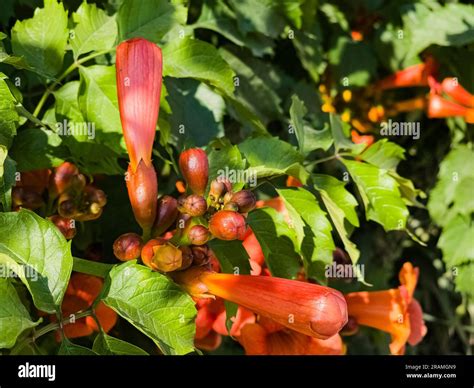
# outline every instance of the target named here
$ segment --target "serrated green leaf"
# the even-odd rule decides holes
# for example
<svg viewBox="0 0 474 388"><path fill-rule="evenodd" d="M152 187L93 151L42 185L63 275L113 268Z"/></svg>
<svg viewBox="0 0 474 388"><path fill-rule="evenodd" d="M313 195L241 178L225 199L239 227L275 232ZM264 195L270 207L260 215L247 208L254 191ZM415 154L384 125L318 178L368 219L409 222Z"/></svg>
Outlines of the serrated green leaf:
<svg viewBox="0 0 474 388"><path fill-rule="evenodd" d="M33 298L33 302L38 309L50 313L54 313L59 310L69 279L72 269L73 261L70 249L70 245L58 229L50 222L27 210L20 210L19 212L7 213L0 213L0 261L11 266L28 288Z"/></svg>
<svg viewBox="0 0 474 388"><path fill-rule="evenodd" d="M349 130L350 128L348 124L343 122L338 115L330 114L329 118L332 135L336 151L343 150L351 150L355 154L359 154L367 146L364 144L356 144L352 142L349 138Z"/></svg>
<svg viewBox="0 0 474 388"><path fill-rule="evenodd" d="M94 352L100 355L148 355L148 353L136 346L132 344L117 338L112 337L102 332L95 338L92 349Z"/></svg>
<svg viewBox="0 0 474 388"><path fill-rule="evenodd" d="M397 166L400 161L405 159L405 149L396 144L388 141L388 139L382 139L373 144L360 154L360 158L367 162L376 166L382 169L391 170L395 170Z"/></svg>
<svg viewBox="0 0 474 388"><path fill-rule="evenodd" d="M284 201L294 225L298 222L292 215L295 211L300 216L303 223L303 231L297 231L297 235L302 236L301 247L301 252L303 256L307 274L311 277L324 284L328 281L325 276L325 266L331 263L333 259L333 253L335 246L331 233L332 227L324 212L320 207L316 198L312 193L302 188L296 188L292 189L278 189L277 191Z"/></svg>
<svg viewBox="0 0 474 388"><path fill-rule="evenodd" d="M473 286L474 282L474 261L469 264L463 265L458 267L458 272L455 278L456 290L463 293L473 296L474 294Z"/></svg>
<svg viewBox="0 0 474 388"><path fill-rule="evenodd" d="M273 137L256 137L243 141L238 147L246 159L249 165L248 172L257 176L257 178L264 178L287 174L295 177L305 184L309 174L301 164L303 157L295 148L288 143Z"/></svg>
<svg viewBox="0 0 474 388"><path fill-rule="evenodd" d="M474 226L469 216L458 215L444 226L438 242L438 247L443 251L443 259L448 266L460 265L469 261L474 261Z"/></svg>
<svg viewBox="0 0 474 388"><path fill-rule="evenodd" d="M41 128L28 128L20 132L16 137L13 145L10 150L10 155L17 163L17 170L21 172L45 168L55 167L62 163L69 155L67 148L62 144L62 140L60 136L52 131Z"/></svg>
<svg viewBox="0 0 474 388"><path fill-rule="evenodd" d="M0 277L0 349L11 348L15 345L17 339L21 333L38 325L42 321L33 322L30 317L28 312L22 303L14 287L8 279Z"/></svg>
<svg viewBox="0 0 474 388"><path fill-rule="evenodd" d="M216 0L208 0L204 2L199 19L193 25L194 29L202 28L214 31L222 35L236 45L250 49L255 56L260 57L266 54L273 54L273 49L274 44L271 39L259 33L250 33L245 35L238 29L236 17L235 13L223 2Z"/></svg>
<svg viewBox="0 0 474 388"><path fill-rule="evenodd" d="M178 354L185 354L194 351L193 343L195 328L193 321L197 313L191 297L164 275L151 271L147 267L131 262L112 268L110 275L110 283L104 299L105 303L137 328L156 342L165 353Z"/></svg>
<svg viewBox="0 0 474 388"><path fill-rule="evenodd" d="M108 16L105 11L99 8L94 4L90 4L83 2L72 16L72 18L75 24L74 33L70 38L70 44L76 59L82 54L92 51L100 51L110 49L116 41L117 35L117 24L114 16Z"/></svg>
<svg viewBox="0 0 474 388"><path fill-rule="evenodd" d="M343 160L344 163L357 186L365 207L367 220L372 220L382 225L386 231L395 230L402 230L406 227L406 223L409 212L403 200L402 200L397 181L389 175L387 171L372 165L356 161Z"/></svg>
<svg viewBox="0 0 474 388"><path fill-rule="evenodd" d="M463 145L461 145L451 151L440 164L440 168L437 182L435 188L431 191L429 201L427 206L433 220L439 225L443 226L451 221L458 213L467 215L471 213L473 209L472 194L469 189L474 178L474 170L472 167L474 164L474 151Z"/></svg>
<svg viewBox="0 0 474 388"><path fill-rule="evenodd" d="M16 131L19 125L20 118L15 108L16 101L5 81L6 77L3 73L0 73L0 145L3 145L9 148L12 142L13 137L16 135Z"/></svg>
<svg viewBox="0 0 474 388"><path fill-rule="evenodd" d="M251 211L248 216L247 221L255 235L262 249L265 259L265 261L273 276L295 279L301 267L300 257L296 250L296 235L295 230L290 228L283 215L272 208L262 208Z"/></svg>
<svg viewBox="0 0 474 388"><path fill-rule="evenodd" d="M8 156L8 152L6 147L0 144L0 202L3 207L3 211L11 211L11 189L15 184L16 163Z"/></svg>
<svg viewBox="0 0 474 388"><path fill-rule="evenodd" d="M129 39L135 37L142 37L157 43L174 27L185 24L187 17L187 9L182 1L177 1L171 2L167 0L124 0L121 4L117 16L120 40Z"/></svg>
<svg viewBox="0 0 474 388"><path fill-rule="evenodd" d="M123 140L120 118L118 107L118 100L116 88L115 66L104 66L97 65L93 66L80 68L80 74L81 78L78 99L81 111L86 121L90 123L94 123L97 138L96 141L105 145L121 156L125 153L125 146Z"/></svg>
<svg viewBox="0 0 474 388"><path fill-rule="evenodd" d="M210 44L206 42L187 37L182 39L174 39L163 47L163 57L168 59L164 61L163 75L176 78L192 78L206 82L222 90L228 94L232 94L234 87L234 73L230 67L219 54L216 48Z"/></svg>
<svg viewBox="0 0 474 388"><path fill-rule="evenodd" d="M324 60L324 53L322 45L322 34L320 24L316 24L310 29L294 32L294 38L292 42L296 50L297 55L303 66L312 78L314 82L320 82L320 76L326 67L326 63Z"/></svg>
<svg viewBox="0 0 474 388"><path fill-rule="evenodd" d="M245 163L237 145L232 145L228 139L222 138L211 143L208 148L209 150L208 158L209 162L209 182L215 179L219 176L226 176L232 184L234 192L242 189L244 185L250 183L242 179L246 178L243 173L245 170Z"/></svg>
<svg viewBox="0 0 474 388"><path fill-rule="evenodd" d="M44 8L36 8L33 18L16 22L12 30L12 45L13 51L16 55L24 57L29 65L37 72L42 75L52 77L58 74L62 67L68 36L68 16L62 3L55 0L44 0Z"/></svg>
<svg viewBox="0 0 474 388"><path fill-rule="evenodd" d="M346 183L339 180L329 175L319 174L314 174L312 177L315 187L319 191L325 191L338 207L342 209L344 213L344 217L354 226L359 227L359 220L355 208L358 204L357 201L351 193L345 189Z"/></svg>

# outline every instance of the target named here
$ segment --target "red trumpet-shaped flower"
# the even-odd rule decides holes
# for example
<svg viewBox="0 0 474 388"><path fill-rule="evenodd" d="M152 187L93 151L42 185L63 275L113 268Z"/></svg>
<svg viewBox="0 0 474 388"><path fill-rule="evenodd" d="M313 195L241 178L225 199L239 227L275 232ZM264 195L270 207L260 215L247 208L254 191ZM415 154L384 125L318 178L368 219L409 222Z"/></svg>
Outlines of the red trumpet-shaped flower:
<svg viewBox="0 0 474 388"><path fill-rule="evenodd" d="M347 307L343 296L336 290L326 287L298 281L264 276L234 275L211 272L201 267L195 267L175 275L175 280L182 285L192 295L198 297L217 296L235 303L265 317L269 318L286 327L306 335L323 339L331 337L338 333L347 321Z"/></svg>
<svg viewBox="0 0 474 388"><path fill-rule="evenodd" d="M116 49L116 74L119 109L126 146L129 154L133 173L135 172L142 159L147 167L151 167L151 156L159 110L162 80L162 56L161 49L153 43L142 38L135 38L122 42Z"/></svg>
<svg viewBox="0 0 474 388"><path fill-rule="evenodd" d="M457 102L468 107L474 108L474 96L461 86L458 82L456 78L445 78L441 84L442 91Z"/></svg>
<svg viewBox="0 0 474 388"><path fill-rule="evenodd" d="M469 109L454 102L447 100L436 94L430 94L429 101L427 109L427 114L429 118L442 118L459 116L464 117L465 121L469 123L474 123L474 109Z"/></svg>
<svg viewBox="0 0 474 388"><path fill-rule="evenodd" d="M425 63L410 66L405 69L398 71L391 75L379 81L376 86L378 89L382 90L406 87L416 87L427 86L434 81L433 76L437 69L437 64L430 56Z"/></svg>
<svg viewBox="0 0 474 388"><path fill-rule="evenodd" d="M347 303L349 316L354 318L359 325L363 325L375 328L390 333L392 337L392 341L390 345L390 352L393 354L403 354L405 349L406 342L412 345L418 344L426 333L426 329L422 317L422 311L418 302L413 298L413 294L416 287L419 272L417 268L413 268L412 263L405 263L402 268L399 275L401 284L400 288L381 291L367 292L355 292L345 295Z"/></svg>
<svg viewBox="0 0 474 388"><path fill-rule="evenodd" d="M153 225L156 216L158 189L157 177L153 165L147 166L143 160L141 160L135 172L133 169L132 164L129 165L126 182L129 196L135 218L146 234L149 233Z"/></svg>

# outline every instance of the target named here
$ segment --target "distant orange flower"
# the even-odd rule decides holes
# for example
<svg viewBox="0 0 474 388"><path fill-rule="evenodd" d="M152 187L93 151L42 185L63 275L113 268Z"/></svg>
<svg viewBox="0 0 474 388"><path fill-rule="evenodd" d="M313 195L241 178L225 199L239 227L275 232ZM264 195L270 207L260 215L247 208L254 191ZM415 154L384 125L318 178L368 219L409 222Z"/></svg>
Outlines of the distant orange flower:
<svg viewBox="0 0 474 388"><path fill-rule="evenodd" d="M468 107L474 108L474 95L470 93L459 84L456 78L446 78L441 82L441 87L442 91L457 102Z"/></svg>
<svg viewBox="0 0 474 388"><path fill-rule="evenodd" d="M360 135L357 131L353 130L351 132L351 137L352 141L356 144L360 144L365 143L367 148L373 144L375 140L374 136L370 135Z"/></svg>
<svg viewBox="0 0 474 388"><path fill-rule="evenodd" d="M292 176L288 176L287 180L286 181L286 186L289 187L302 187L303 185L298 179Z"/></svg>
<svg viewBox="0 0 474 388"><path fill-rule="evenodd" d="M427 116L430 118L437 118L456 117L456 116L464 118L466 122L470 123L474 123L474 109L469 109L464 106L458 104L454 102L447 100L436 94L432 93L429 97L429 100L427 110Z"/></svg>
<svg viewBox="0 0 474 388"><path fill-rule="evenodd" d="M405 87L411 87L430 86L433 82L435 73L437 69L438 65L432 57L428 57L426 62L410 66L391 75L379 81L376 85L376 89L382 90Z"/></svg>
<svg viewBox="0 0 474 388"><path fill-rule="evenodd" d="M76 313L90 308L100 293L103 286L103 280L97 277L80 273L73 273L69 282L62 305L63 318L72 318ZM95 320L91 315L80 319L73 323L64 324L64 334L69 338L76 338L91 335L94 331L98 333L99 329ZM95 309L95 314L103 330L106 332L110 331L116 323L117 319L117 314L102 302L99 302ZM51 319L54 321L56 317L52 315Z"/></svg>
<svg viewBox="0 0 474 388"><path fill-rule="evenodd" d="M341 337L337 334L325 340L312 337L302 334L284 327L269 319L261 317L257 323L251 323L242 327L241 331L241 335L238 339L245 350L247 355L340 355L344 354L345 350Z"/></svg>
<svg viewBox="0 0 474 388"><path fill-rule="evenodd" d="M401 286L396 289L368 292L355 292L345 295L348 307L348 315L356 319L358 324L375 328L390 333L392 337L392 341L390 345L390 352L393 354L403 354L405 350L405 346L406 342L415 345L420 342L423 337L426 333L426 329L422 317L422 311L418 302L412 297L417 284L419 272L418 268L413 268L412 264L408 262L403 265L399 275Z"/></svg>

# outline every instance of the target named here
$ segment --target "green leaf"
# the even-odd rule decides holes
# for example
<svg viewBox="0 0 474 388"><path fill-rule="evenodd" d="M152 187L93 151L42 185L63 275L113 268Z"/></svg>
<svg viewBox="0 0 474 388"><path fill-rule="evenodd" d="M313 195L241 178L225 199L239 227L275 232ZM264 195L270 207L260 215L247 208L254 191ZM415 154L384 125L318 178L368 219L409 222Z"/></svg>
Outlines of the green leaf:
<svg viewBox="0 0 474 388"><path fill-rule="evenodd" d="M147 267L131 262L112 268L110 275L110 283L109 288L103 300L111 308L145 334L155 341L164 353L179 354L185 354L194 351L193 343L195 328L193 323L196 313L194 303L191 297L164 275L151 271Z"/></svg>
<svg viewBox="0 0 474 388"><path fill-rule="evenodd" d="M460 266L458 269L458 272L455 278L456 288L457 291L473 296L474 292L472 285L474 282L474 261L469 264Z"/></svg>
<svg viewBox="0 0 474 388"><path fill-rule="evenodd" d="M16 131L19 125L20 118L15 108L16 100L12 94L6 82L5 83L6 76L0 72L0 145L5 145L8 149L11 145L13 137L16 135Z"/></svg>
<svg viewBox="0 0 474 388"><path fill-rule="evenodd" d="M0 144L0 202L3 207L3 211L10 211L11 207L11 189L15 184L16 163L9 157L6 147Z"/></svg>
<svg viewBox="0 0 474 388"><path fill-rule="evenodd" d="M222 35L236 45L250 49L255 56L260 57L266 54L273 55L273 48L274 44L272 40L265 36L259 33L249 33L245 35L238 29L236 17L235 13L224 3L217 0L208 0L204 2L199 19L192 25L194 29L202 28L211 30Z"/></svg>
<svg viewBox="0 0 474 388"><path fill-rule="evenodd" d="M357 186L365 207L367 220L372 220L382 225L386 231L395 230L401 230L405 228L407 219L409 213L407 207L402 199L397 181L389 175L387 171L372 165L356 161L343 160L352 178Z"/></svg>
<svg viewBox="0 0 474 388"><path fill-rule="evenodd" d="M308 178L308 174L301 164L304 157L289 144L276 138L264 137L257 137L246 140L239 145L240 150L247 160L249 166L248 171L250 175L254 174L259 178L272 177L287 174L296 177L304 184Z"/></svg>
<svg viewBox="0 0 474 388"><path fill-rule="evenodd" d="M30 317L28 312L22 303L14 287L7 278L0 278L0 349L11 348L15 345L17 339L22 332L38 325L42 321L33 322Z"/></svg>
<svg viewBox="0 0 474 388"><path fill-rule="evenodd" d="M474 211L474 202L472 198L472 182L474 178L474 171L472 167L474 164L474 151L463 145L460 145L449 153L441 163L437 182L435 188L431 191L429 201L427 207L433 220L439 225L443 226L450 222L452 218L459 214L468 215Z"/></svg>
<svg viewBox="0 0 474 388"><path fill-rule="evenodd" d="M322 32L319 24L316 24L310 29L294 32L294 38L292 42L296 50L297 55L303 66L312 78L314 82L320 82L320 76L326 67L326 63L324 60L324 53L322 45Z"/></svg>
<svg viewBox="0 0 474 388"><path fill-rule="evenodd" d="M273 208L262 208L251 211L248 216L247 221L255 235L262 249L265 259L265 261L273 276L295 279L301 267L300 256L296 251L297 239L295 230L290 228L283 215L279 213Z"/></svg>
<svg viewBox="0 0 474 388"><path fill-rule="evenodd" d="M284 17L280 14L278 3L272 0L229 0L230 5L234 10L237 16L238 24L239 28L244 35L250 32L259 32L272 38L275 38L282 33L285 26L286 25Z"/></svg>
<svg viewBox="0 0 474 388"><path fill-rule="evenodd" d="M52 77L58 74L62 67L68 36L68 16L62 3L55 0L44 0L44 8L35 10L33 18L16 22L12 30L12 47L15 54L24 57L29 65L37 72L42 75Z"/></svg>
<svg viewBox="0 0 474 388"><path fill-rule="evenodd" d="M301 252L303 256L307 274L323 284L327 282L325 275L325 266L332 263L335 246L331 233L332 227L324 212L320 207L316 198L312 193L302 188L296 188L292 189L278 189L277 192L283 198L285 205L294 224L298 222L292 214L298 215L303 222L303 229L302 233L297 230L297 235L302 237L301 246Z"/></svg>
<svg viewBox="0 0 474 388"><path fill-rule="evenodd" d="M164 36L174 27L178 25L185 25L187 17L187 9L181 1L157 0L124 0L119 9L117 16L117 21L119 30L120 40L124 40L136 37L140 37L159 43Z"/></svg>
<svg viewBox="0 0 474 388"><path fill-rule="evenodd" d="M344 87L359 87L366 86L376 74L377 62L376 58L371 48L367 43L363 42L354 41L342 35L337 41L335 46L329 51L328 56L329 62L333 69L335 79L341 90Z"/></svg>
<svg viewBox="0 0 474 388"><path fill-rule="evenodd" d="M236 74L235 83L236 87L235 92L235 97L257 115L262 122L267 123L273 120L280 118L283 113L280 105L282 101L278 91L280 81L279 76L274 67L263 61L247 55L243 50L229 49L220 49L219 51L224 59L230 66Z"/></svg>
<svg viewBox="0 0 474 388"><path fill-rule="evenodd" d="M391 170L395 170L397 166L400 161L405 159L404 155L405 151L402 147L394 143L388 141L388 139L382 139L373 144L364 151L360 156L361 159L382 169Z"/></svg>
<svg viewBox="0 0 474 388"><path fill-rule="evenodd" d="M242 241L237 240L231 241L226 241L216 239L209 241L209 245L215 254L221 266L223 272L228 273L245 275L250 273L250 268L249 257L245 249L242 244Z"/></svg>
<svg viewBox="0 0 474 388"><path fill-rule="evenodd" d="M125 146L123 141L120 117L118 107L118 100L116 88L115 66L104 66L96 65L88 67L81 67L80 72L81 80L78 99L80 109L83 114L85 119L90 123L94 123L98 142L106 145L111 149L118 154L125 154Z"/></svg>
<svg viewBox="0 0 474 388"><path fill-rule="evenodd" d="M76 59L82 54L92 51L100 51L112 48L117 38L117 26L115 17L107 15L105 11L99 8L94 4L90 4L83 2L72 16L72 18L75 24L74 33L70 38L70 44Z"/></svg>
<svg viewBox="0 0 474 388"><path fill-rule="evenodd" d="M246 181L242 178L247 178L243 173L245 170L245 162L243 159L238 146L232 145L228 139L222 138L211 143L208 148L209 150L208 158L209 162L209 182L215 179L219 176L226 176L231 182L233 186L233 191L240 191L245 185L253 182Z"/></svg>
<svg viewBox="0 0 474 388"><path fill-rule="evenodd" d="M15 271L28 288L33 298L33 302L38 309L50 313L54 313L59 310L70 277L73 262L69 244L58 229L50 222L27 210L20 210L19 212L7 213L0 213L0 262L13 266Z"/></svg>
<svg viewBox="0 0 474 388"><path fill-rule="evenodd" d="M3 40L8 37L7 36L7 35L0 32L0 63L3 63L11 65L17 68L18 69L30 69L29 65L28 65L23 57L8 54L6 51L2 41Z"/></svg>
<svg viewBox="0 0 474 388"><path fill-rule="evenodd" d="M397 181L402 198L408 206L416 206L422 208L426 207L418 201L418 197L422 198L422 199L426 198L426 194L422 190L415 188L415 187L412 181L399 175L394 171L389 171L390 176L393 177Z"/></svg>
<svg viewBox="0 0 474 388"><path fill-rule="evenodd" d="M445 225L438 241L438 247L443 251L443 259L448 266L456 266L470 261L474 263L474 226L472 221L469 216L458 215Z"/></svg>
<svg viewBox="0 0 474 388"><path fill-rule="evenodd" d="M474 5L447 3L444 7L440 6L436 7L432 10L428 10L423 4L415 4L409 7L405 7L403 15L404 26L411 31L410 50L407 56L413 57L433 44L444 46L462 46L474 42Z"/></svg>
<svg viewBox="0 0 474 388"><path fill-rule="evenodd" d="M80 130L62 137L63 143L69 150L71 157L83 172L91 174L99 174L104 173L109 175L122 174L124 170L117 164L117 158L121 156L107 146L96 141L95 123L87 122L84 119L78 101L80 81L73 81L67 83L62 87L53 93L56 101L55 106L55 126L59 122L64 128L70 125ZM101 134L101 138L107 140L107 138Z"/></svg>
<svg viewBox="0 0 474 388"><path fill-rule="evenodd" d="M315 187L319 191L325 191L332 200L343 212L346 219L354 226L359 227L359 220L355 208L358 204L357 201L351 193L345 189L346 183L342 182L335 178L329 175L319 174L314 174L312 177Z"/></svg>
<svg viewBox="0 0 474 388"><path fill-rule="evenodd" d="M232 96L226 95L224 97L226 101L228 110L230 115L242 125L244 129L255 134L263 136L268 134L267 130L255 112L245 103L239 99Z"/></svg>
<svg viewBox="0 0 474 388"><path fill-rule="evenodd" d="M364 144L355 144L348 138L350 126L346 123L342 122L339 116L331 113L329 117L330 121L330 125L335 147L337 151L342 150L351 150L355 154L359 154L367 146Z"/></svg>
<svg viewBox="0 0 474 388"><path fill-rule="evenodd" d="M166 58L163 65L163 75L176 78L192 78L207 82L228 94L232 94L234 87L234 73L227 63L223 60L215 47L206 42L188 37L181 39L174 39L163 47L163 57Z"/></svg>
<svg viewBox="0 0 474 388"><path fill-rule="evenodd" d="M57 355L64 356L92 356L97 355L97 353L90 349L79 345L74 344L65 338L61 344L61 345Z"/></svg>
<svg viewBox="0 0 474 388"><path fill-rule="evenodd" d="M169 118L172 134L178 139L177 144L182 145L187 141L192 141L195 146L203 146L208 144L211 140L224 135L223 119L225 112L225 103L224 99L205 84L192 79L174 79L167 83L168 94L167 99L173 112ZM195 119L199 116L199 120Z"/></svg>
<svg viewBox="0 0 474 388"><path fill-rule="evenodd" d="M328 150L334 142L329 127L318 131L306 125L303 119L307 112L305 105L296 95L292 95L292 103L290 107L290 117L292 125L295 131L299 146L301 152L305 153L305 154L317 149Z"/></svg>
<svg viewBox="0 0 474 388"><path fill-rule="evenodd" d="M136 346L132 344L117 338L112 337L102 332L96 337L94 341L92 350L96 353L100 355L148 355L148 353Z"/></svg>
<svg viewBox="0 0 474 388"><path fill-rule="evenodd" d="M62 142L61 137L52 131L41 128L28 128L20 132L16 137L13 145L10 150L10 155L17 163L17 171L27 171L45 168L55 167L62 163L67 158L69 154Z"/></svg>

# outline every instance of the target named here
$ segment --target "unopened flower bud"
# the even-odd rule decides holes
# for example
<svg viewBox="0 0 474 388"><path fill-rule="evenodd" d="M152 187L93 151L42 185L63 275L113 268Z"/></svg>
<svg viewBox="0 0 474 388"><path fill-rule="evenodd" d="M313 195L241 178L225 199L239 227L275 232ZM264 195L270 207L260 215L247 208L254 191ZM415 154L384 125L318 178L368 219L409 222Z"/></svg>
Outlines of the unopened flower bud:
<svg viewBox="0 0 474 388"><path fill-rule="evenodd" d="M59 166L54 169L52 175L50 176L49 189L49 193L50 197L54 199L59 195L66 191L69 187L72 181L73 177L79 174L78 168L72 163L68 162L64 162Z"/></svg>
<svg viewBox="0 0 474 388"><path fill-rule="evenodd" d="M203 195L207 186L209 169L208 159L205 151L198 148L194 148L183 151L180 155L179 164L181 172L192 192L199 195Z"/></svg>
<svg viewBox="0 0 474 388"><path fill-rule="evenodd" d="M341 330L340 334L344 336L348 336L353 335L357 333L359 329L359 326L357 321L355 317L351 316L348 316L348 320L344 327Z"/></svg>
<svg viewBox="0 0 474 388"><path fill-rule="evenodd" d="M146 265L155 270L162 272L170 272L181 268L183 262L181 250L163 239L152 239L147 242L143 248L141 254L142 260Z"/></svg>
<svg viewBox="0 0 474 388"><path fill-rule="evenodd" d="M222 209L225 210L233 211L238 212L239 210L239 206L234 202L227 202L223 207Z"/></svg>
<svg viewBox="0 0 474 388"><path fill-rule="evenodd" d="M206 212L207 208L207 204L205 199L201 195L193 194L186 197L181 197L178 201L178 210L182 213L184 213L194 217L198 216L202 216Z"/></svg>
<svg viewBox="0 0 474 388"><path fill-rule="evenodd" d="M12 202L14 208L20 208L37 209L41 207L44 203L43 199L42 199L41 195L34 191L29 190L22 187L14 187L12 190Z"/></svg>
<svg viewBox="0 0 474 388"><path fill-rule="evenodd" d="M143 244L142 238L138 234L132 233L127 233L118 237L113 244L113 248L114 254L116 258L122 261L137 260L140 256Z"/></svg>
<svg viewBox="0 0 474 388"><path fill-rule="evenodd" d="M208 264L210 260L210 253L209 248L205 245L201 246L195 246L191 247L194 259L194 264L199 266Z"/></svg>
<svg viewBox="0 0 474 388"><path fill-rule="evenodd" d="M177 270L184 270L188 268L192 265L194 258L193 252L191 248L187 246L183 246L179 248L181 250L182 254L182 264L180 268Z"/></svg>
<svg viewBox="0 0 474 388"><path fill-rule="evenodd" d="M77 213L77 208L75 200L67 193L64 193L60 195L58 202L58 212L62 217L69 218L74 218L74 217Z"/></svg>
<svg viewBox="0 0 474 388"><path fill-rule="evenodd" d="M210 233L208 229L202 225L195 225L190 228L190 229L188 233L188 237L189 241L192 245L202 245L207 243L210 237Z"/></svg>
<svg viewBox="0 0 474 388"><path fill-rule="evenodd" d="M237 204L240 212L242 213L246 213L254 209L256 205L256 198L252 191L248 190L241 190L240 192L234 193L231 199L231 202L233 202Z"/></svg>
<svg viewBox="0 0 474 388"><path fill-rule="evenodd" d="M161 236L164 232L168 230L170 226L174 223L179 213L177 207L177 200L169 195L165 195L158 200L157 211L156 217L152 233L154 237L155 236Z"/></svg>
<svg viewBox="0 0 474 388"><path fill-rule="evenodd" d="M244 217L240 214L236 212L232 211L223 210L214 214L211 218L209 222L209 229L213 235L219 239L224 240L230 240L241 239L245 236L246 230L246 222Z"/></svg>
<svg viewBox="0 0 474 388"><path fill-rule="evenodd" d="M59 215L54 215L48 218L51 220L64 236L68 240L73 238L76 234L77 231L75 225L75 221L72 219L63 217Z"/></svg>

